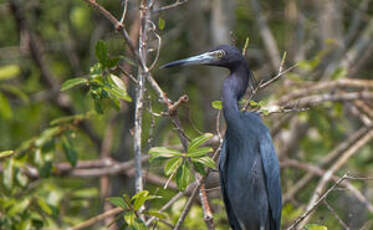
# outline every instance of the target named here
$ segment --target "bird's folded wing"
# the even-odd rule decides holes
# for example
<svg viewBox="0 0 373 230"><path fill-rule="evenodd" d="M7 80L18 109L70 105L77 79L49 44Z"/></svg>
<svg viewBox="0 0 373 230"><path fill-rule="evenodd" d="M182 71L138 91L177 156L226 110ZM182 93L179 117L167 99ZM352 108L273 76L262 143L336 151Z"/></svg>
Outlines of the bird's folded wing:
<svg viewBox="0 0 373 230"><path fill-rule="evenodd" d="M226 193L226 187L225 189L226 184L227 184L225 180L226 175L224 174L225 170L225 168L228 152L227 154L226 140L224 139L220 153L219 164L219 169L220 177L221 189L223 197L223 199L228 217L230 225L234 228L238 229L239 225L239 224L236 217L235 218L234 212L232 209L230 202Z"/></svg>
<svg viewBox="0 0 373 230"><path fill-rule="evenodd" d="M280 229L281 211L282 202L281 199L281 191L280 170L278 160L275 151L270 134L267 132L260 140L260 150L262 158L265 175L267 193L273 220L276 226L275 228L276 230Z"/></svg>

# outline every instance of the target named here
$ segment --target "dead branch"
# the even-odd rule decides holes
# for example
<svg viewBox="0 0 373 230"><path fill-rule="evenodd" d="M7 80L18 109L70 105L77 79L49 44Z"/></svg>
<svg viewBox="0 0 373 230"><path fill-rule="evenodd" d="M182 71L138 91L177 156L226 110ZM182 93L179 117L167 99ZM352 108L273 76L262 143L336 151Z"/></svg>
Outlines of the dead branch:
<svg viewBox="0 0 373 230"><path fill-rule="evenodd" d="M277 102L278 104L282 105L286 104L290 101L300 97L308 96L316 92L324 90L340 88L339 89L349 88L350 89L373 89L373 80L355 79L347 78L349 79L343 79L332 81L324 81L310 85L308 84L302 87L300 85L298 89L294 90L287 94L281 97Z"/></svg>

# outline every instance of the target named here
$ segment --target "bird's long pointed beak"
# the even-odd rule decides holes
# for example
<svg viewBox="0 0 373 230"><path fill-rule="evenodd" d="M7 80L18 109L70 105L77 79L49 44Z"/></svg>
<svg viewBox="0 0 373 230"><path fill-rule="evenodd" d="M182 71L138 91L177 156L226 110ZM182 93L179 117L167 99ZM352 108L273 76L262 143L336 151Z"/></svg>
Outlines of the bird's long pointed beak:
<svg viewBox="0 0 373 230"><path fill-rule="evenodd" d="M217 55L216 51L212 52L207 52L200 55L195 56L179 60L174 61L161 66L160 69L172 67L177 66L196 65L207 64L211 64L217 60Z"/></svg>

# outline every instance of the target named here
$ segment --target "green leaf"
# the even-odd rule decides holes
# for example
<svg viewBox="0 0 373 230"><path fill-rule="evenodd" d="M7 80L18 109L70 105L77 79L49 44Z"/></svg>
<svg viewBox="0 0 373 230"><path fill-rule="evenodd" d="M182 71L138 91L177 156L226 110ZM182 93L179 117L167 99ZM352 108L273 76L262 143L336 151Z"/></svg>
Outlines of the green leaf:
<svg viewBox="0 0 373 230"><path fill-rule="evenodd" d="M94 102L95 110L97 113L98 114L102 114L104 113L101 102L99 99L94 99Z"/></svg>
<svg viewBox="0 0 373 230"><path fill-rule="evenodd" d="M260 112L263 113L264 116L268 116L269 115L269 111L266 109L261 109Z"/></svg>
<svg viewBox="0 0 373 230"><path fill-rule="evenodd" d="M238 103L240 103L238 104L242 106L245 105L247 103L247 99L245 98L241 98Z"/></svg>
<svg viewBox="0 0 373 230"><path fill-rule="evenodd" d="M145 224L140 218L136 218L135 221L131 227L132 230L147 230L147 228Z"/></svg>
<svg viewBox="0 0 373 230"><path fill-rule="evenodd" d="M257 107L258 105L258 103L253 100L250 100L249 105L252 107Z"/></svg>
<svg viewBox="0 0 373 230"><path fill-rule="evenodd" d="M20 213L24 212L29 205L30 204L30 200L29 199L25 199L19 202L16 202L9 210L7 213L8 216L11 217L12 217Z"/></svg>
<svg viewBox="0 0 373 230"><path fill-rule="evenodd" d="M153 156L149 159L152 160L156 158L169 158L177 156L181 156L183 154L176 150L171 148L165 147L154 147L149 150L149 154L150 154Z"/></svg>
<svg viewBox="0 0 373 230"><path fill-rule="evenodd" d="M0 87L3 91L6 91L16 96L21 99L24 103L28 103L29 101L29 99L26 93L20 88L16 86L9 84L1 84Z"/></svg>
<svg viewBox="0 0 373 230"><path fill-rule="evenodd" d="M5 120L9 120L13 115L12 109L9 103L7 98L2 94L0 92L0 117L1 117Z"/></svg>
<svg viewBox="0 0 373 230"><path fill-rule="evenodd" d="M202 175L206 175L206 171L204 165L198 162L196 162L192 160L193 165L194 169L194 170Z"/></svg>
<svg viewBox="0 0 373 230"><path fill-rule="evenodd" d="M66 116L60 117L55 119L50 122L50 125L57 125L63 123L70 123L76 121L80 121L86 118L87 117L89 117L85 114L75 114L77 115Z"/></svg>
<svg viewBox="0 0 373 230"><path fill-rule="evenodd" d="M192 140L188 147L188 152L192 152L196 150L197 148L208 140L212 138L213 136L213 134L209 133L205 133L202 135L197 137Z"/></svg>
<svg viewBox="0 0 373 230"><path fill-rule="evenodd" d="M120 59L119 57L116 57L112 58L108 58L107 63L106 63L108 68L112 68L116 66L120 60Z"/></svg>
<svg viewBox="0 0 373 230"><path fill-rule="evenodd" d="M20 73L20 67L17 65L8 65L4 66L1 66L0 69L0 80L5 80L10 79L14 77Z"/></svg>
<svg viewBox="0 0 373 230"><path fill-rule="evenodd" d="M70 164L74 167L75 167L78 159L77 154L74 148L73 149L73 144L71 142L70 138L65 135L62 139L63 140L62 145L65 152L66 159L67 159Z"/></svg>
<svg viewBox="0 0 373 230"><path fill-rule="evenodd" d="M105 86L104 89L105 90L110 93L114 96L120 99L122 99L129 102L132 102L132 98L127 94L126 90L123 90L118 87L114 85L110 86L112 87Z"/></svg>
<svg viewBox="0 0 373 230"><path fill-rule="evenodd" d="M183 158L179 157L175 157L177 158L172 158L166 162L164 169L164 172L166 176L168 176L174 173L179 167L182 164Z"/></svg>
<svg viewBox="0 0 373 230"><path fill-rule="evenodd" d="M61 128L59 127L51 127L53 128L49 128L44 131L43 132L35 141L35 146L37 147L41 147L46 143L48 142L58 134L61 132Z"/></svg>
<svg viewBox="0 0 373 230"><path fill-rule="evenodd" d="M126 86L122 79L117 76L113 74L110 74L111 81L112 80L115 84L116 86L122 90L126 91Z"/></svg>
<svg viewBox="0 0 373 230"><path fill-rule="evenodd" d="M132 206L131 201L131 200L127 194L123 194L122 196L124 200L128 207L131 207Z"/></svg>
<svg viewBox="0 0 373 230"><path fill-rule="evenodd" d="M159 17L158 20L158 26L160 30L163 30L165 27L165 20L161 17Z"/></svg>
<svg viewBox="0 0 373 230"><path fill-rule="evenodd" d="M88 82L89 81L85 78L77 77L79 78L76 78L70 79L64 82L61 87L60 91L65 91L79 85L83 84L87 84Z"/></svg>
<svg viewBox="0 0 373 230"><path fill-rule="evenodd" d="M144 211L144 214L156 217L162 219L167 219L167 215L165 213L158 211L150 210L148 211Z"/></svg>
<svg viewBox="0 0 373 230"><path fill-rule="evenodd" d="M4 151L0 152L0 160L2 160L8 157L13 155L15 152L12 150L7 150L9 151Z"/></svg>
<svg viewBox="0 0 373 230"><path fill-rule="evenodd" d="M31 230L33 226L32 220L30 219L23 219L18 226L18 228L16 229L21 230Z"/></svg>
<svg viewBox="0 0 373 230"><path fill-rule="evenodd" d="M246 52L249 45L250 38L248 37L246 37L243 49L242 50L242 55L245 56L246 56Z"/></svg>
<svg viewBox="0 0 373 230"><path fill-rule="evenodd" d="M6 188L10 191L13 186L14 173L14 169L13 165L14 161L12 157L8 162L7 161L4 167L3 178L3 183L5 187Z"/></svg>
<svg viewBox="0 0 373 230"><path fill-rule="evenodd" d="M216 100L211 103L211 104L214 109L221 110L222 108L222 101L220 100Z"/></svg>
<svg viewBox="0 0 373 230"><path fill-rule="evenodd" d="M326 226L314 224L307 224L305 227L306 230L327 230L328 228Z"/></svg>
<svg viewBox="0 0 373 230"><path fill-rule="evenodd" d="M203 165L208 167L214 169L216 168L216 164L214 160L211 158L207 156L199 158L192 158L192 162L197 162L203 164Z"/></svg>
<svg viewBox="0 0 373 230"><path fill-rule="evenodd" d="M47 178L51 176L52 168L53 165L52 162L48 161L48 162L43 163L39 169L38 170L40 177L45 178Z"/></svg>
<svg viewBox="0 0 373 230"><path fill-rule="evenodd" d="M21 172L23 171L18 171L16 175L16 179L19 184L23 187L25 187L28 183L28 177L23 173Z"/></svg>
<svg viewBox="0 0 373 230"><path fill-rule="evenodd" d="M104 68L102 64L100 63L96 63L96 64L90 67L90 71L91 77L95 79L100 76L101 76L102 72L103 72L103 68Z"/></svg>
<svg viewBox="0 0 373 230"><path fill-rule="evenodd" d="M135 221L135 219L136 217L134 212L126 212L124 215L124 220L127 224L131 226L134 225Z"/></svg>
<svg viewBox="0 0 373 230"><path fill-rule="evenodd" d="M101 40L100 40L96 43L95 54L96 56L99 61L102 65L106 66L107 62L106 64L108 58L107 53L107 48L105 42Z"/></svg>
<svg viewBox="0 0 373 230"><path fill-rule="evenodd" d="M52 209L47 203L44 199L40 198L39 199L38 197L37 202L39 206L42 210L44 212L48 214L48 215L52 215L53 214L53 210Z"/></svg>
<svg viewBox="0 0 373 230"><path fill-rule="evenodd" d="M203 148L198 148L191 151L188 151L187 156L190 157L200 157L206 155L208 153L213 151L213 148L209 147L201 147Z"/></svg>
<svg viewBox="0 0 373 230"><path fill-rule="evenodd" d="M189 167L189 163L186 161L178 168L176 175L176 182L178 187L181 191L185 190L189 183L193 180L193 176Z"/></svg>
<svg viewBox="0 0 373 230"><path fill-rule="evenodd" d="M144 204L148 197L149 193L149 192L145 190L143 191L142 191L136 194L132 197L132 200L134 200L133 208L135 211L139 210L142 205Z"/></svg>
<svg viewBox="0 0 373 230"><path fill-rule="evenodd" d="M128 206L122 197L110 197L106 199L116 206L120 207L125 210L129 208Z"/></svg>

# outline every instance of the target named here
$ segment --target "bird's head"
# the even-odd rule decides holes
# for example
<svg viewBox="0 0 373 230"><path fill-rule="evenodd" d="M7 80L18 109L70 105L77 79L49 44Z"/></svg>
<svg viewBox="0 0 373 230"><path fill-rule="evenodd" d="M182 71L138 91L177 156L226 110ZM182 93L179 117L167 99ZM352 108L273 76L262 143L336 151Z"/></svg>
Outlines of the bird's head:
<svg viewBox="0 0 373 230"><path fill-rule="evenodd" d="M225 67L229 69L233 69L234 67L239 65L241 62L245 62L244 58L240 52L236 47L229 45L222 45L217 47L202 54L179 60L168 63L159 68L167 68L176 66L197 65L207 65Z"/></svg>

